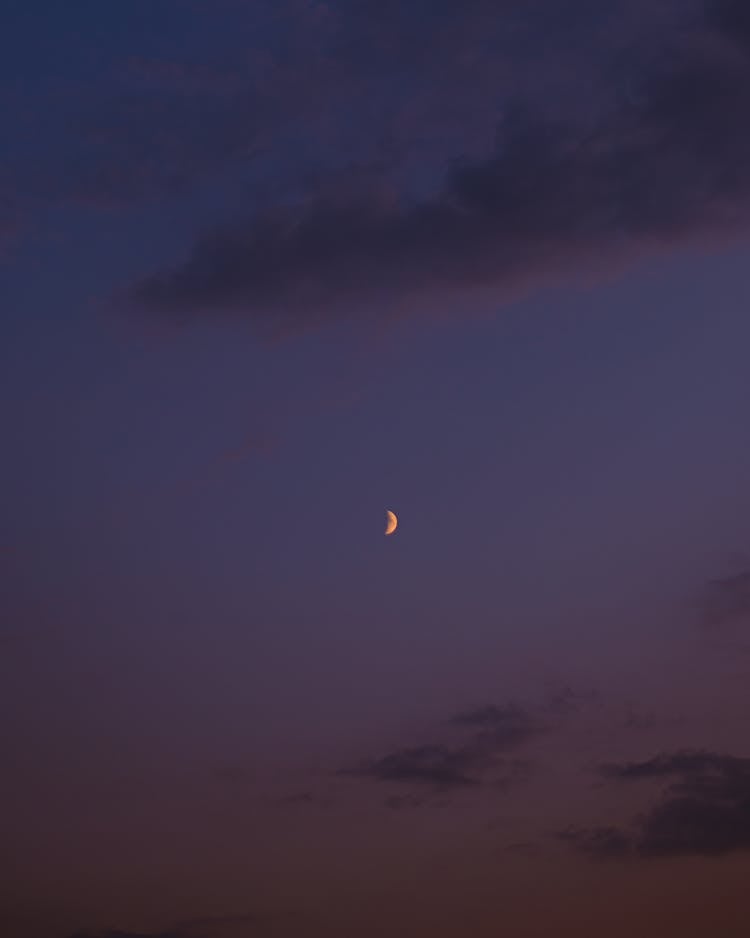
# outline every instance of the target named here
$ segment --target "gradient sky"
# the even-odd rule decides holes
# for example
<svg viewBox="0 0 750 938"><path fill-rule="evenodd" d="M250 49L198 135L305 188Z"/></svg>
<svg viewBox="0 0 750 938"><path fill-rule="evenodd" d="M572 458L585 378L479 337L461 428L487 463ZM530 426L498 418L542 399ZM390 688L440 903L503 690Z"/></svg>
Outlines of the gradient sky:
<svg viewBox="0 0 750 938"><path fill-rule="evenodd" d="M750 368L750 9L744 0L329 0L6 1L0 16L0 361L2 424L0 567L2 934L8 938L460 938L747 937L750 860L750 507ZM401 519L395 536L383 537L385 508Z"/></svg>

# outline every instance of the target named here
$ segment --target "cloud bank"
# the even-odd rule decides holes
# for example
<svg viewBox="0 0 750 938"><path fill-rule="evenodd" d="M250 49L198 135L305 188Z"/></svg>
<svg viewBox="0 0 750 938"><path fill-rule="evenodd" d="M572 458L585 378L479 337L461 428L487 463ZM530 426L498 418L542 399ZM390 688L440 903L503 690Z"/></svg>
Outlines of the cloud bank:
<svg viewBox="0 0 750 938"><path fill-rule="evenodd" d="M562 839L581 852L596 858L638 857L643 858L696 855L714 857L750 850L750 759L708 752L688 752L657 755L648 761L603 767L602 774L609 781L626 782L667 779L671 781L660 800L628 829L615 826L569 829L561 834Z"/></svg>
<svg viewBox="0 0 750 938"><path fill-rule="evenodd" d="M496 149L489 158L462 161L460 152L434 195L419 199L385 188L348 192L345 197L321 197L299 206L279 206L257 216L202 234L185 263L142 279L131 288L128 300L150 313L186 321L193 317L246 319L262 331L302 330L336 318L420 313L468 295L483 295L497 302L547 278L566 277L618 264L644 252L689 241L745 234L750 217L750 39L745 5L735 0L707 3L702 15L674 38L656 62L644 55L643 72L590 123L543 116L523 106L507 104L498 128Z"/></svg>

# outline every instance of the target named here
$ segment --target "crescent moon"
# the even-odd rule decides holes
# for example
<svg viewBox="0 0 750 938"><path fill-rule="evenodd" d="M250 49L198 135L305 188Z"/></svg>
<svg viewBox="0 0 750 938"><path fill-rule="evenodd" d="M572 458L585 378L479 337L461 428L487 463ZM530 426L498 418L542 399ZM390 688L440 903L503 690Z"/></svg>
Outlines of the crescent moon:
<svg viewBox="0 0 750 938"><path fill-rule="evenodd" d="M390 535L394 533L398 525L398 520L396 514L389 510L386 510L386 522L385 535Z"/></svg>

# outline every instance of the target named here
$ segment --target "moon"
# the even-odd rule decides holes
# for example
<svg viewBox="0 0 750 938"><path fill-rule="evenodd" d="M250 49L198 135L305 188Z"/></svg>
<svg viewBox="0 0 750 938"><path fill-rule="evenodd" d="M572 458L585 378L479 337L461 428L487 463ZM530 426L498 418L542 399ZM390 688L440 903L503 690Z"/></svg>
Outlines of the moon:
<svg viewBox="0 0 750 938"><path fill-rule="evenodd" d="M389 510L386 510L386 522L385 535L390 535L394 533L398 525L398 520L396 514Z"/></svg>

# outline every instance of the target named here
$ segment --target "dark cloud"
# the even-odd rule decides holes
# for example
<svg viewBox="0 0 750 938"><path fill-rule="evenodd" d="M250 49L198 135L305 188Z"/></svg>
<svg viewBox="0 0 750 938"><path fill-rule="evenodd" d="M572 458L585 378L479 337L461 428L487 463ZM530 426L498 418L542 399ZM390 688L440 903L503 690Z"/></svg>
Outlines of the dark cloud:
<svg viewBox="0 0 750 938"><path fill-rule="evenodd" d="M413 783L441 789L459 789L479 784L479 779L473 774L486 766L487 756L485 752L474 747L464 747L453 749L440 745L427 745L397 750L348 773L368 776L379 781L391 781Z"/></svg>
<svg viewBox="0 0 750 938"><path fill-rule="evenodd" d="M720 856L734 852L750 850L750 759L699 751L684 751L671 754L663 754L642 762L605 766L601 771L606 779L624 782L671 779L660 800L633 823L631 831L615 827L569 830L560 835L576 849L593 857L622 857L632 854L643 858L687 855Z"/></svg>
<svg viewBox="0 0 750 938"><path fill-rule="evenodd" d="M702 621L706 626L718 626L750 617L750 571L746 570L724 578L714 579L708 583L699 602Z"/></svg>
<svg viewBox="0 0 750 938"><path fill-rule="evenodd" d="M357 775L385 782L407 783L440 791L464 789L490 782L501 788L506 788L528 774L528 763L503 759L505 752L521 747L546 729L529 712L515 705L503 706L487 705L457 714L447 722L469 736L460 744L444 743L423 745L399 749L355 768L343 770L342 774Z"/></svg>
<svg viewBox="0 0 750 938"><path fill-rule="evenodd" d="M641 62L645 73L628 81L628 93L616 95L594 123L544 117L524 106L506 106L492 157L455 163L434 196L414 199L394 192L370 191L345 200L315 199L299 208L277 208L247 222L218 228L201 236L185 264L142 280L130 292L131 301L155 314L187 319L192 316L243 317L265 330L296 329L355 314L412 312L470 291L485 291L494 302L544 278L621 262L645 250L690 239L745 233L750 216L750 52L729 25L746 17L739 3L709 3L701 21L677 34L660 58L632 51L632 60Z"/></svg>
<svg viewBox="0 0 750 938"><path fill-rule="evenodd" d="M750 850L750 781L747 781L744 796L740 798L726 798L716 795L700 795L669 798L651 810L645 819L637 845L638 852L645 856L670 856L686 854L717 856L732 852Z"/></svg>

